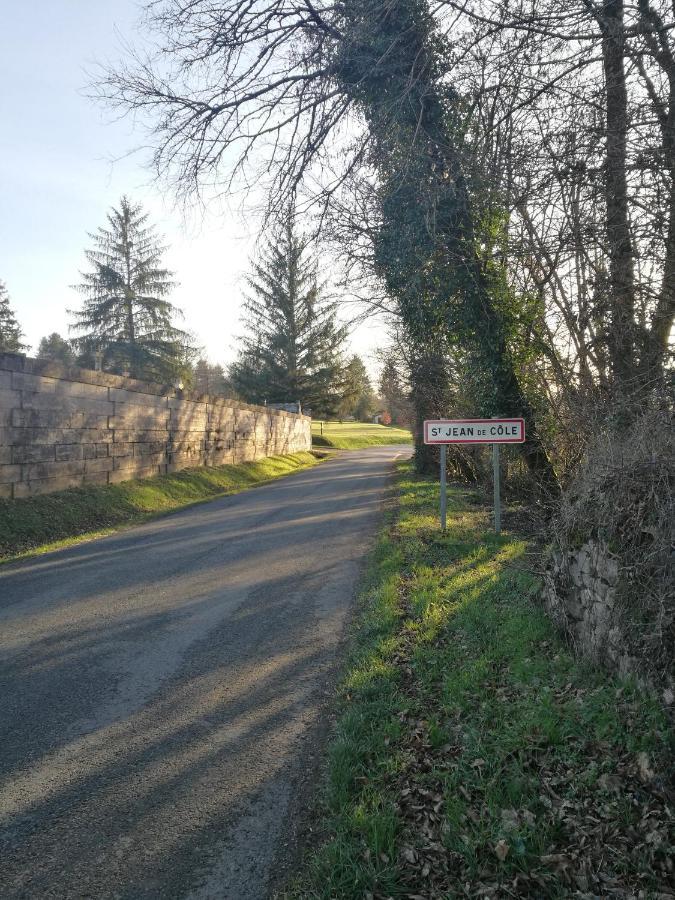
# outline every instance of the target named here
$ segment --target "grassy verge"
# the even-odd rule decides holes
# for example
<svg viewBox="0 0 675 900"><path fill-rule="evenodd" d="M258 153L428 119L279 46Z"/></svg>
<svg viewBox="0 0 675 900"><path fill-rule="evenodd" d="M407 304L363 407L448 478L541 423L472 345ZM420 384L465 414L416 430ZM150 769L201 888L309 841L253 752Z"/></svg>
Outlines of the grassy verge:
<svg viewBox="0 0 675 900"><path fill-rule="evenodd" d="M209 468L197 468L147 479L124 482L117 485L84 487L15 501L0 500L0 562L34 553L43 552L78 541L103 535L121 527L139 523L157 515L225 494L234 493L316 464L319 458L309 451L285 456L272 457L253 462Z"/></svg>
<svg viewBox="0 0 675 900"><path fill-rule="evenodd" d="M667 885L673 883L672 822L663 775L673 750L672 734L656 699L638 693L635 687L579 663L558 638L535 600L539 580L529 569L527 544L516 536L489 534L486 514L458 489L451 494L448 533L441 537L436 524L437 485L415 477L402 464L398 480L398 506L377 544L340 701L338 725L330 750L328 777L319 829L324 841L309 853L304 873L285 895L290 898L338 898L571 897L667 897Z"/></svg>
<svg viewBox="0 0 675 900"><path fill-rule="evenodd" d="M313 421L312 426L312 439L314 446L329 447L337 449L361 449L371 446L405 443L411 443L412 435L408 430L374 424L351 422L344 423L334 422L323 422Z"/></svg>

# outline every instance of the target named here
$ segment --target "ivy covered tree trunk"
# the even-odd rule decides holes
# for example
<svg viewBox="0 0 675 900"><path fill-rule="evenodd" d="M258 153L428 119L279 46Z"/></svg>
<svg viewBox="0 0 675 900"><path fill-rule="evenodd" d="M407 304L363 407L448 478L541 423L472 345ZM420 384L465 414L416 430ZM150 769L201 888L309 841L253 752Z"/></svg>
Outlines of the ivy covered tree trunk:
<svg viewBox="0 0 675 900"><path fill-rule="evenodd" d="M414 460L416 470L421 473L435 474L438 469L438 448L424 444L423 422L427 419L433 419L446 416L449 408L450 397L447 360L442 348L433 346L431 341L425 346L421 346L411 351L410 366L411 396L415 413L414 434Z"/></svg>
<svg viewBox="0 0 675 900"><path fill-rule="evenodd" d="M381 224L373 239L377 269L397 303L408 331L420 345L436 330L443 329L450 343L457 344L477 369L477 379L485 382L482 413L486 415L523 416L526 422L525 458L530 469L549 489L556 490L556 476L538 431L533 410L522 389L508 349L506 322L492 299L490 279L479 256L468 189L463 172L456 96L443 82L437 36L426 0L393 0L385 5L375 0L347 0L341 5L349 38L341 43L342 52L334 65L342 87L360 105L373 138L372 165L377 173ZM425 451L419 449L420 459L425 459Z"/></svg>

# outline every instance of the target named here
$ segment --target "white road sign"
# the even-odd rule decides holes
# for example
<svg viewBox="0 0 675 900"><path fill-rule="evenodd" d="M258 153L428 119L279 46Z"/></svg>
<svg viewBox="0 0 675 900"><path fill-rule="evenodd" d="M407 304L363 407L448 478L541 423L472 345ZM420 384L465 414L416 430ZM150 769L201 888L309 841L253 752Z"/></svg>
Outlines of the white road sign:
<svg viewBox="0 0 675 900"><path fill-rule="evenodd" d="M525 424L523 418L508 418L506 419L470 419L452 420L448 419L428 420L424 421L424 444L480 444L523 443L525 439Z"/></svg>

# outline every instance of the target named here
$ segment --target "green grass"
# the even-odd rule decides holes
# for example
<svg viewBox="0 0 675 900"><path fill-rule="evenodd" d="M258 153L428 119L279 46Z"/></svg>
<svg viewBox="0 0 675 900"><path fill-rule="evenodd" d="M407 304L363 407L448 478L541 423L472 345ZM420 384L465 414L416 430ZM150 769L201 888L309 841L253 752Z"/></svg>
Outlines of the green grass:
<svg viewBox="0 0 675 900"><path fill-rule="evenodd" d="M562 643L536 601L540 582L529 569L530 549L517 535L495 535L486 530L488 517L461 489L450 492L448 532L441 536L437 526L437 485L413 476L404 463L399 467L397 504L375 548L340 697L338 725L330 746L327 781L316 830L324 837L308 854L303 871L284 896L291 898L446 897L471 896L566 897L577 894L605 895L604 885L615 883L631 895L649 896L668 880L668 807L656 775L648 786L640 776L640 759L658 774L672 757L673 737L656 699L579 662ZM486 885L497 893L481 893Z"/></svg>
<svg viewBox="0 0 675 900"><path fill-rule="evenodd" d="M330 447L337 449L361 449L371 446L405 443L410 443L413 438L409 430L393 427L386 427L381 425L355 422L347 422L343 423L327 421L322 423L314 420L311 425L313 446Z"/></svg>
<svg viewBox="0 0 675 900"><path fill-rule="evenodd" d="M0 500L0 562L30 554L43 552L102 535L118 529L179 508L226 494L235 493L311 466L318 462L318 456L308 451L290 455L273 457L235 465L188 469L177 473L105 486L90 486L17 500Z"/></svg>

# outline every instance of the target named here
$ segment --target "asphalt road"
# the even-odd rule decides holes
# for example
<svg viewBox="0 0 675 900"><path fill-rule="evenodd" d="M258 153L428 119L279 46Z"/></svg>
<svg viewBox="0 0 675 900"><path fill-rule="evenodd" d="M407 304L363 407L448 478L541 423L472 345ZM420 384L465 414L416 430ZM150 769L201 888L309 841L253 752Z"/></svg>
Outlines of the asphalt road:
<svg viewBox="0 0 675 900"><path fill-rule="evenodd" d="M4 898L168 898L252 900L263 899L290 853L316 767L322 727L345 627L364 555L371 544L393 458L409 453L404 446L346 452L320 466L242 494L194 507L118 535L0 569L0 895Z"/></svg>

